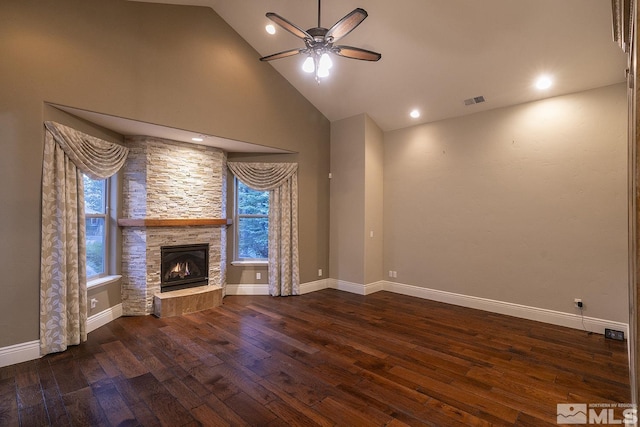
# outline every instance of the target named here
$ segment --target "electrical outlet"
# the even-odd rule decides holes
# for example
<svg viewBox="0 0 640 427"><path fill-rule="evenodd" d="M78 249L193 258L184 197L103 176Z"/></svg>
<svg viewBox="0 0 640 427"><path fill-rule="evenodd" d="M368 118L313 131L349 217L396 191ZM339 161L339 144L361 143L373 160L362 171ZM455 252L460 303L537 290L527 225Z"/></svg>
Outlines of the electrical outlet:
<svg viewBox="0 0 640 427"><path fill-rule="evenodd" d="M393 271L389 270L388 275L389 278L392 278L393 276Z"/></svg>
<svg viewBox="0 0 640 427"><path fill-rule="evenodd" d="M318 269L318 277L322 277L323 273L322 269Z"/></svg>
<svg viewBox="0 0 640 427"><path fill-rule="evenodd" d="M256 279L259 280L261 279L261 274L260 272L256 272Z"/></svg>
<svg viewBox="0 0 640 427"><path fill-rule="evenodd" d="M582 309L584 306L582 301L583 300L579 298L575 298L574 301L575 307L578 308Z"/></svg>
<svg viewBox="0 0 640 427"><path fill-rule="evenodd" d="M92 298L90 301L90 307L91 309L95 309L97 305L98 300L96 298Z"/></svg>
<svg viewBox="0 0 640 427"><path fill-rule="evenodd" d="M621 341L624 341L624 332L606 328L605 331L605 338Z"/></svg>
<svg viewBox="0 0 640 427"><path fill-rule="evenodd" d="M393 278L397 278L397 271L393 271L392 274L393 272Z"/></svg>

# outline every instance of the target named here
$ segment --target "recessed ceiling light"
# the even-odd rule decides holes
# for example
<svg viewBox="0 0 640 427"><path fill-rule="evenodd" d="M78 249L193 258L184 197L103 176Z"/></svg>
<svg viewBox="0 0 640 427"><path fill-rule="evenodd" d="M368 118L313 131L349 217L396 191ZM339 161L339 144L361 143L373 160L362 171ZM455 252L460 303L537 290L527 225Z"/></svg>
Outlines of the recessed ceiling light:
<svg viewBox="0 0 640 427"><path fill-rule="evenodd" d="M551 87L553 82L552 81L551 77L547 75L543 75L538 78L535 84L536 88L540 90L544 90L549 88Z"/></svg>
<svg viewBox="0 0 640 427"><path fill-rule="evenodd" d="M410 112L410 116L415 119L419 118L420 116L420 111L416 109L415 109Z"/></svg>
<svg viewBox="0 0 640 427"><path fill-rule="evenodd" d="M266 25L265 29L267 32L267 33L272 35L276 33L276 29L274 25L270 24Z"/></svg>
<svg viewBox="0 0 640 427"><path fill-rule="evenodd" d="M192 137L191 140L195 142L200 142L204 141L204 138L200 136L201 137Z"/></svg>

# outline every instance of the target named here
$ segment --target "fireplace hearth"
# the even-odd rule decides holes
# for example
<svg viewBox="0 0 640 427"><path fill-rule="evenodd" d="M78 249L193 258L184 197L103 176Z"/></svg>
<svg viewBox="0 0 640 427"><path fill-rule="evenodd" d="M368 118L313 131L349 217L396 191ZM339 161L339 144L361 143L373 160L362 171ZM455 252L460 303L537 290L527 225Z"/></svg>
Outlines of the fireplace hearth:
<svg viewBox="0 0 640 427"><path fill-rule="evenodd" d="M166 292L181 289L206 285L208 284L209 261L209 244L194 244L190 245L161 246L161 292Z"/></svg>

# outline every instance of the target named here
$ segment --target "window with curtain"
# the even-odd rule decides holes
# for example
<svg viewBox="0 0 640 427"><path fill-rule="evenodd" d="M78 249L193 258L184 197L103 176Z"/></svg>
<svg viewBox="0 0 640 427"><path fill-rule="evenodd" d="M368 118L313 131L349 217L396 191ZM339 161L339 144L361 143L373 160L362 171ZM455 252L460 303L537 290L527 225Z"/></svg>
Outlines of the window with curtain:
<svg viewBox="0 0 640 427"><path fill-rule="evenodd" d="M93 206L85 204L84 174L96 180L104 180L114 175L123 165L129 151L126 147L91 136L55 122L47 121L45 125L45 135L42 171L42 185L40 295L40 355L67 350L68 345L76 345L87 340L87 295L86 228L85 206ZM103 214L106 215L106 193L102 196ZM100 229L100 217L95 220L96 229ZM104 271L107 265L104 258L101 263ZM105 225L102 229L106 233L109 228ZM97 242L98 249L102 243Z"/></svg>
<svg viewBox="0 0 640 427"><path fill-rule="evenodd" d="M235 255L235 261L267 261L268 257L269 201L269 192L253 190L245 185L236 178L235 181L235 217L234 224L236 224Z"/></svg>
<svg viewBox="0 0 640 427"><path fill-rule="evenodd" d="M267 250L268 254L269 294L273 296L300 295L299 276L298 239L298 208L297 163L259 163L229 162L228 167L240 183L260 192L267 191L269 204L267 225L268 229L266 235L268 239ZM240 220L236 216L236 224ZM237 230L242 230L237 225Z"/></svg>
<svg viewBox="0 0 640 427"><path fill-rule="evenodd" d="M109 229L110 225L108 212L109 192L110 188L108 179L94 180L83 174L84 193L85 201L85 215L86 233L85 237L86 245L86 272L87 280L95 279L107 275L109 262Z"/></svg>

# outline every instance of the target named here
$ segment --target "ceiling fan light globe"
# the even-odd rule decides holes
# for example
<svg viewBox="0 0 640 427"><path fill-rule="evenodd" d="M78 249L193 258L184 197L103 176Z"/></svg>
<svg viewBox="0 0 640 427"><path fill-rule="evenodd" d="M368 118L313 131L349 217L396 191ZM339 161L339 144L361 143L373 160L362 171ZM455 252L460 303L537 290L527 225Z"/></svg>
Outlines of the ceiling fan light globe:
<svg viewBox="0 0 640 427"><path fill-rule="evenodd" d="M308 56L305 60L302 66L302 70L307 73L313 73L315 70L315 64L314 59L310 56Z"/></svg>
<svg viewBox="0 0 640 427"><path fill-rule="evenodd" d="M317 74L317 77L322 78L328 77L329 75L329 69L327 68L323 68L319 67Z"/></svg>
<svg viewBox="0 0 640 427"><path fill-rule="evenodd" d="M323 53L320 58L319 63L319 69L321 70L326 69L327 71L333 66L332 61L328 53Z"/></svg>

